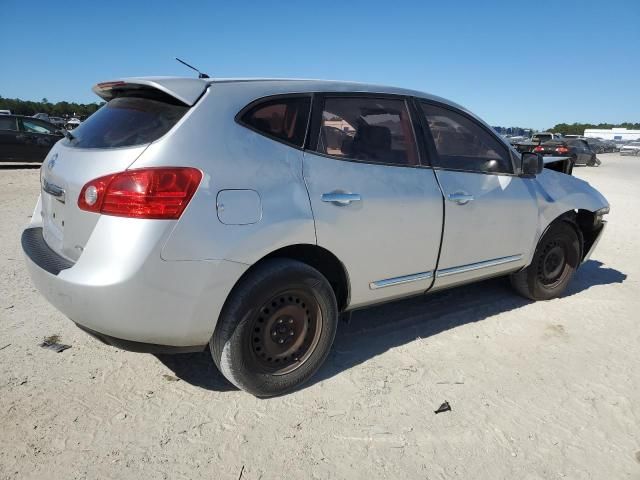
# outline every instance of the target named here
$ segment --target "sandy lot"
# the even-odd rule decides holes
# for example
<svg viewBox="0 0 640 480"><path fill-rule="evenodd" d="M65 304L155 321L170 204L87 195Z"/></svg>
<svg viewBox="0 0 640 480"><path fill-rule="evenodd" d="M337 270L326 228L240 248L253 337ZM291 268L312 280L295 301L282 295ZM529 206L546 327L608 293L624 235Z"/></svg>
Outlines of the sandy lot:
<svg viewBox="0 0 640 480"><path fill-rule="evenodd" d="M351 324L341 324L331 357L311 384L291 395L262 401L234 389L217 372L207 353L169 357L129 353L103 345L82 332L49 305L32 287L23 263L18 237L35 204L38 188L38 169L0 169L0 478L112 479L326 479L429 479L452 478L497 479L640 479L640 255L637 248L640 229L640 159L605 153L601 168L579 168L575 173L601 190L612 203L609 228L591 261L582 268L564 298L532 304L513 294L504 278L356 313ZM55 335L73 348L60 353L38 347L44 336ZM434 410L446 399L454 410L435 416Z"/></svg>

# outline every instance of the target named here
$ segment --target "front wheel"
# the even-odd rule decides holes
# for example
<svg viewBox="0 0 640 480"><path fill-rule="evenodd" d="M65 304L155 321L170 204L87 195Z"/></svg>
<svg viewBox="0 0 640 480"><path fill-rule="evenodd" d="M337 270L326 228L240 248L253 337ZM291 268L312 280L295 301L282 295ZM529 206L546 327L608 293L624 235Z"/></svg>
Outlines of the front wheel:
<svg viewBox="0 0 640 480"><path fill-rule="evenodd" d="M258 397L268 397L283 394L296 388L308 380L324 362L329 352L337 330L338 310L335 295L329 283L323 275L315 269L303 263L288 259L271 259L257 266L233 291L226 303L210 343L210 349L215 363L226 378L236 386Z"/></svg>
<svg viewBox="0 0 640 480"><path fill-rule="evenodd" d="M567 287L579 265L581 256L581 246L580 239L575 228L568 221L558 221L551 225L539 242L533 257L532 263L526 268L516 273L511 275L511 283L515 290L521 295L532 300L548 300L560 296Z"/></svg>

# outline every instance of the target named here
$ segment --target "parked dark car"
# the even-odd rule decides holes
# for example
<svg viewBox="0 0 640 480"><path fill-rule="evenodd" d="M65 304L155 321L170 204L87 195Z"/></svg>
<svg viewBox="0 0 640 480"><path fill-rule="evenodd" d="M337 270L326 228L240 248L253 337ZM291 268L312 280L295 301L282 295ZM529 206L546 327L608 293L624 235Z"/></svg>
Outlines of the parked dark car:
<svg viewBox="0 0 640 480"><path fill-rule="evenodd" d="M64 136L60 129L51 123L31 117L12 115L1 115L0 120L0 162L42 162L53 145Z"/></svg>
<svg viewBox="0 0 640 480"><path fill-rule="evenodd" d="M616 151L615 145L611 142L597 138L593 138L585 137L584 139L589 145L592 150L596 153L610 153Z"/></svg>
<svg viewBox="0 0 640 480"><path fill-rule="evenodd" d="M578 165L597 166L601 162L596 158L596 154L585 140L573 138L567 138L565 139L548 141L534 148L533 151L544 156L565 157L570 157L573 161L573 163Z"/></svg>

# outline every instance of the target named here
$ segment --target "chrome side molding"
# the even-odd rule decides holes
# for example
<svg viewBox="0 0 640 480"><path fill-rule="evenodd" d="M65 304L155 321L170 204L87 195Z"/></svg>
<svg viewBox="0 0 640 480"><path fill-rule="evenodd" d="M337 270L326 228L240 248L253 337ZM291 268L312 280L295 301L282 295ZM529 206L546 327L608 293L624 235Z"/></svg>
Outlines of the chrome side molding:
<svg viewBox="0 0 640 480"><path fill-rule="evenodd" d="M523 256L521 253L517 255L507 256L485 261L439 270L435 273L437 278L452 275L464 273L477 270L501 265L514 262L521 260Z"/></svg>
<svg viewBox="0 0 640 480"><path fill-rule="evenodd" d="M427 272L423 272L397 277L375 281L370 283L369 286L371 290L392 286L409 283L417 281L429 279L433 277L433 272L429 271Z"/></svg>

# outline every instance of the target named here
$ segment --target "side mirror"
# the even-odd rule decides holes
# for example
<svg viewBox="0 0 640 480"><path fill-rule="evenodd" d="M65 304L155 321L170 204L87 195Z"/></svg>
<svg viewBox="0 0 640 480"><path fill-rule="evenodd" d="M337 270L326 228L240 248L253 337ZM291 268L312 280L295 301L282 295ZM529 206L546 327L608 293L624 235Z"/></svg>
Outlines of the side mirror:
<svg viewBox="0 0 640 480"><path fill-rule="evenodd" d="M544 162L543 157L539 154L531 152L526 152L522 154L521 161L521 176L528 178L533 178L542 172L544 167Z"/></svg>

